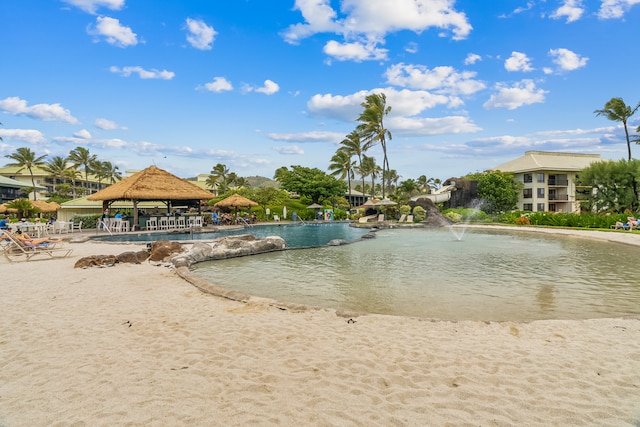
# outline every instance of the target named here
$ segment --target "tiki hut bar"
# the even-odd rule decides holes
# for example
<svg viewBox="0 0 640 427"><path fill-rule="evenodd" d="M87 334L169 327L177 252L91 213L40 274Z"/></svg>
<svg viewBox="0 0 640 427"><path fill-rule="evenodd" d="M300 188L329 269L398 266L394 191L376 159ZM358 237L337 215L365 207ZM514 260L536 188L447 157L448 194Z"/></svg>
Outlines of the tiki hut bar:
<svg viewBox="0 0 640 427"><path fill-rule="evenodd" d="M104 212L110 209L111 204L117 201L131 201L133 205L133 219L132 228L139 229L145 225L140 220L138 209L139 202L147 202L151 201L162 203L166 206L166 213L170 214L172 205L177 201L184 203L188 201L197 201L198 210L200 210L200 201L214 198L212 193L155 166L151 166L145 169L87 197L88 201L102 201L102 211Z"/></svg>

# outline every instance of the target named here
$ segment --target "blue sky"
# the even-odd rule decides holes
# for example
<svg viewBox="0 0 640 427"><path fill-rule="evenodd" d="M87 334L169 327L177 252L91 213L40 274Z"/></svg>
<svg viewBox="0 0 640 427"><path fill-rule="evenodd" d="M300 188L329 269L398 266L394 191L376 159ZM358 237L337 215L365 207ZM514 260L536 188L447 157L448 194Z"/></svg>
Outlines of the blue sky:
<svg viewBox="0 0 640 427"><path fill-rule="evenodd" d="M489 169L532 150L595 153L614 160L626 158L626 144L621 126L593 113L614 96L633 106L640 102L639 68L640 0L273 0L193 1L161 0L4 0L0 2L2 58L0 65L0 156L27 146L38 154L66 156L74 147L85 146L101 160L113 161L122 171L142 169L154 164L184 178L208 172L219 162L241 176L271 176L281 166L299 165L326 169L341 140L356 127L365 95L384 92L392 109L385 122L393 137L388 143L388 161L403 179L424 176L443 179ZM628 123L633 135L640 122L640 111ZM369 152L382 164L382 153L378 146ZM640 147L633 146L634 157L640 156Z"/></svg>

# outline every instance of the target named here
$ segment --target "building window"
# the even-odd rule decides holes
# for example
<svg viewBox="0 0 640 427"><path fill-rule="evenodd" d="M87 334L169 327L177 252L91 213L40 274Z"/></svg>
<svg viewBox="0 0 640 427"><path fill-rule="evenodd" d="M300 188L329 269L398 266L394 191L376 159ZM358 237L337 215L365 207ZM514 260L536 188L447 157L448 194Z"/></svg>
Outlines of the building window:
<svg viewBox="0 0 640 427"><path fill-rule="evenodd" d="M526 203L524 204L523 205L523 210L526 211L533 211L533 204L531 203Z"/></svg>
<svg viewBox="0 0 640 427"><path fill-rule="evenodd" d="M523 198L528 199L533 197L533 192L531 188L526 188L524 189L523 190Z"/></svg>
<svg viewBox="0 0 640 427"><path fill-rule="evenodd" d="M545 189L543 188L538 188L537 191L537 198L544 198L545 196Z"/></svg>
<svg viewBox="0 0 640 427"><path fill-rule="evenodd" d="M537 206L537 211L540 212L544 212L545 210L545 204L543 203L538 203Z"/></svg>
<svg viewBox="0 0 640 427"><path fill-rule="evenodd" d="M523 177L524 183L529 183L533 182L532 174L528 173L526 175L525 173Z"/></svg>
<svg viewBox="0 0 640 427"><path fill-rule="evenodd" d="M545 175L543 173L539 173L538 175L537 173L537 182L540 183L544 183L545 181Z"/></svg>

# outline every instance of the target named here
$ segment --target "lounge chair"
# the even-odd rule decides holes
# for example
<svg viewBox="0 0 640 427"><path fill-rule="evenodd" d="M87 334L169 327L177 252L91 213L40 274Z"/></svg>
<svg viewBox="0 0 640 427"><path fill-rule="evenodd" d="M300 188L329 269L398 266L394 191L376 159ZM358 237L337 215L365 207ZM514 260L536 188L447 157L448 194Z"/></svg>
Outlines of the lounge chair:
<svg viewBox="0 0 640 427"><path fill-rule="evenodd" d="M406 214L402 214L399 220L397 221L400 223L404 222L406 218Z"/></svg>
<svg viewBox="0 0 640 427"><path fill-rule="evenodd" d="M364 216L359 218L358 221L360 223L366 223L370 220L376 219L377 215L370 215L368 216Z"/></svg>
<svg viewBox="0 0 640 427"><path fill-rule="evenodd" d="M630 230L631 228L629 224L627 223L623 223L619 221L618 221L613 225L611 225L611 228L616 230L619 229Z"/></svg>
<svg viewBox="0 0 640 427"><path fill-rule="evenodd" d="M8 233L4 233L2 236L2 246L5 257L11 262L16 258L22 258L24 255L24 259L28 261L33 257L40 255L45 255L51 258L63 258L69 256L73 249L63 248L57 248L55 242L48 242L37 244L31 244L20 240Z"/></svg>
<svg viewBox="0 0 640 427"><path fill-rule="evenodd" d="M383 214L379 214L378 217L377 221L380 222L384 222L385 218L385 215Z"/></svg>
<svg viewBox="0 0 640 427"><path fill-rule="evenodd" d="M412 215L408 215L406 221L408 223L413 223L414 221L413 222L414 216Z"/></svg>

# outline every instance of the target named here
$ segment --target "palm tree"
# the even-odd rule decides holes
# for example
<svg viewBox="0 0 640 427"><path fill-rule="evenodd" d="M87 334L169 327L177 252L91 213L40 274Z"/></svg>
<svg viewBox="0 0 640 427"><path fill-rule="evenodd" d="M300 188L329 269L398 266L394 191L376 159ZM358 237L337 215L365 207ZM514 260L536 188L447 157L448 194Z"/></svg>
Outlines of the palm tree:
<svg viewBox="0 0 640 427"><path fill-rule="evenodd" d="M219 163L213 167L207 180L208 185L212 188L217 187L223 195L227 191L228 187L228 176L230 172L226 165Z"/></svg>
<svg viewBox="0 0 640 427"><path fill-rule="evenodd" d="M355 161L351 161L351 155L345 147L339 148L331 159L331 163L328 168L332 173L332 175L342 180L346 178L348 179L348 195L349 207L351 207L351 181L354 176L354 171Z"/></svg>
<svg viewBox="0 0 640 427"><path fill-rule="evenodd" d="M102 179L106 179L109 184L113 184L117 181L122 179L122 175L120 171L118 166L114 166L111 162L107 161L97 161L93 164L92 169L94 174L98 179L99 188L102 188L101 183Z"/></svg>
<svg viewBox="0 0 640 427"><path fill-rule="evenodd" d="M49 160L42 168L52 176L53 180L53 193L57 192L56 191L56 182L59 180L64 182L65 176L64 170L68 169L66 160L60 156L55 156Z"/></svg>
<svg viewBox="0 0 640 427"><path fill-rule="evenodd" d="M622 98L612 98L605 104L605 108L601 110L595 110L594 112L597 116L604 115L608 119L614 121L618 121L622 123L625 131L625 133L628 151L628 160L631 161L631 148L630 139L627 126L627 121L640 107L640 102L633 108L625 104Z"/></svg>
<svg viewBox="0 0 640 427"><path fill-rule="evenodd" d="M356 170L360 170L362 166L363 155L367 150L370 147L363 143L360 137L360 133L356 130L354 130L345 137L340 143L342 147L348 152L350 156L356 156L358 160L358 163L356 167L353 168ZM361 174L362 182L362 187L364 190L365 182L365 176Z"/></svg>
<svg viewBox="0 0 640 427"><path fill-rule="evenodd" d="M79 177L80 177L80 173L81 172L76 169L72 168L69 168L64 170L64 174L66 178L72 182L72 196L75 200L76 196L76 182Z"/></svg>
<svg viewBox="0 0 640 427"><path fill-rule="evenodd" d="M380 166L377 165L374 157L363 155L362 165L359 172L365 176L371 176L371 197L374 198L375 196L375 179L378 175L381 170Z"/></svg>
<svg viewBox="0 0 640 427"><path fill-rule="evenodd" d="M386 144L387 138L391 141L392 135L384 126L383 118L391 111L391 106L386 106L386 96L384 93L368 95L365 100L361 105L365 110L359 117L361 135L368 147L375 145L376 143L380 143L383 151L383 163L382 168L383 174L382 195L383 199L385 195L385 179L384 172L389 171L389 167ZM390 181L388 185L390 190Z"/></svg>
<svg viewBox="0 0 640 427"><path fill-rule="evenodd" d="M85 179L84 185L86 192L90 193L90 189L88 181L88 174L91 170L92 165L94 165L97 160L97 156L94 154L90 154L89 150L83 147L79 146L70 152L67 160L73 163L74 167L77 168L81 165L83 167Z"/></svg>
<svg viewBox="0 0 640 427"><path fill-rule="evenodd" d="M41 167L45 164L44 159L47 155L36 157L35 153L28 147L22 147L17 149L15 153L4 156L15 161L6 165L7 166L16 166L20 168L15 172L20 172L26 168L29 172L31 177L32 187L34 187L33 195L35 201L37 198L36 194L37 194L33 172L33 167Z"/></svg>

